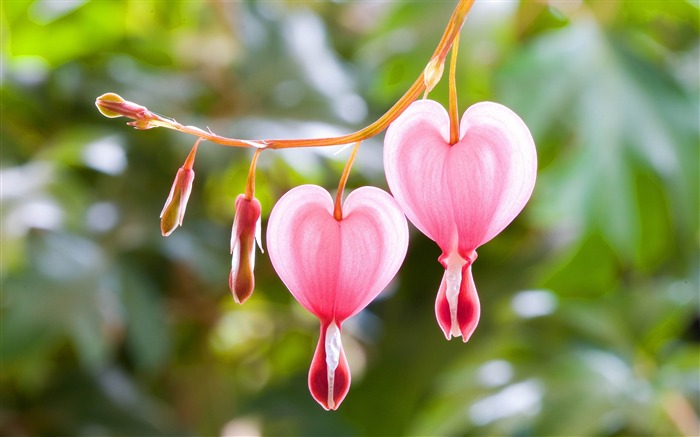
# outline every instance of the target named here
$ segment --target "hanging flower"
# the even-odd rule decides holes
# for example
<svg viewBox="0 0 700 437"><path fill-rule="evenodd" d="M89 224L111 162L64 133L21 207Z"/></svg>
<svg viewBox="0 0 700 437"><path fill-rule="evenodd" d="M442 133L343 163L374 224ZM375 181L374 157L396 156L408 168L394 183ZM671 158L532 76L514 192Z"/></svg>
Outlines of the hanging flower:
<svg viewBox="0 0 700 437"><path fill-rule="evenodd" d="M477 103L468 109L461 120L459 142L449 144L449 117L444 108L434 100L415 101L389 128L385 137L384 160L386 177L392 193L410 221L423 233L438 244L442 251L439 261L445 269L436 302L436 317L446 337L459 336L466 342L475 329L479 319L479 302L470 267L477 257L476 249L496 236L519 214L531 196L536 179L537 161L535 145L528 129L517 115L504 106L489 102Z"/></svg>
<svg viewBox="0 0 700 437"><path fill-rule="evenodd" d="M243 304L253 293L255 281L254 276L255 254L255 241L263 253L261 242L261 206L258 200L254 198L247 199L243 193L237 197L235 204L236 210L232 231L231 242L232 265L229 279L229 284L235 303Z"/></svg>
<svg viewBox="0 0 700 437"><path fill-rule="evenodd" d="M268 222L267 243L270 260L282 280L299 303L318 318L321 324L320 336L309 373L309 388L314 398L326 409L336 409L343 400L350 387L350 373L341 342L342 323L365 308L386 286L396 274L405 257L408 243L408 232L406 219L394 200L388 193L373 187L363 187L353 191L343 203L341 219L334 218L334 203L329 193L317 185L304 185L292 189L279 200L273 209Z"/></svg>

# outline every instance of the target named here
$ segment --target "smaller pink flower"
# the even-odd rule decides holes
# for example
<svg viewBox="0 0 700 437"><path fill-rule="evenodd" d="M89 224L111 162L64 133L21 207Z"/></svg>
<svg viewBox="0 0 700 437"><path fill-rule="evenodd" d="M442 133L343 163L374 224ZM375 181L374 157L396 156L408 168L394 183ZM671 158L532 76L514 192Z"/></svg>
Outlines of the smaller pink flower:
<svg viewBox="0 0 700 437"><path fill-rule="evenodd" d="M311 395L326 410L337 409L349 390L351 377L341 340L342 323L365 308L388 284L396 274L405 257L408 243L408 228L406 219L393 198L386 192L374 187L361 187L349 194L342 206L342 219L335 219L333 199L325 189L314 185L302 185L289 191L277 202L270 215L267 232L267 247L273 267L296 300L319 319L321 327L319 340L310 368L308 382Z"/></svg>
<svg viewBox="0 0 700 437"><path fill-rule="evenodd" d="M248 199L242 194L237 197L235 204L236 210L232 231L231 242L232 265L229 280L229 286L236 303L242 304L253 294L255 282L254 276L255 254L255 241L263 253L264 251L261 244L261 206L258 200L254 198Z"/></svg>

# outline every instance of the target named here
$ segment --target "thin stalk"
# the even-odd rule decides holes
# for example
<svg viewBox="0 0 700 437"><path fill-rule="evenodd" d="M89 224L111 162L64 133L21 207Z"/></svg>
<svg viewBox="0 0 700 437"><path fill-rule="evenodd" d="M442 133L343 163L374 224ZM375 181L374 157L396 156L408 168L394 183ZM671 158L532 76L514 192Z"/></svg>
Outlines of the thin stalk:
<svg viewBox="0 0 700 437"><path fill-rule="evenodd" d="M183 169L187 170L191 170L193 167L197 150L199 143L204 139L202 138L198 138L190 152L187 157L183 165Z"/></svg>
<svg viewBox="0 0 700 437"><path fill-rule="evenodd" d="M250 200L254 197L255 193L255 177L257 162L260 152L264 149L256 149L251 162L247 179L245 193L245 199Z"/></svg>
<svg viewBox="0 0 700 437"><path fill-rule="evenodd" d="M459 36L458 34L454 41L451 57L448 82L449 86L449 108L450 130L450 144L453 145L459 141L459 123L458 104L456 82L456 69L459 40Z"/></svg>
<svg viewBox="0 0 700 437"><path fill-rule="evenodd" d="M342 201L344 189L348 180L351 168L353 164L358 150L361 143L358 141L355 145L351 154L347 162L340 180L335 200L334 217L337 221L341 221L343 217L342 212Z"/></svg>

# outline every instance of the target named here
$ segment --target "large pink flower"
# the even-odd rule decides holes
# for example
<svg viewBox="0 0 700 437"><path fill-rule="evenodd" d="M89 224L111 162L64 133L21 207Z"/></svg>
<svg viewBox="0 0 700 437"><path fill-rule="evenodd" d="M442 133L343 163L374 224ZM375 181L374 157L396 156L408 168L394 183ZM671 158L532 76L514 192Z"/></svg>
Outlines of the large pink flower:
<svg viewBox="0 0 700 437"><path fill-rule="evenodd" d="M445 270L436 301L436 317L446 337L461 336L466 342L476 328L480 313L479 302L470 267L476 258L476 249L496 236L519 214L531 196L536 179L537 161L535 145L528 129L520 118L508 108L492 102L476 103L465 112L460 125L460 140L453 145L449 144L449 115L439 103L422 99L413 103L389 128L385 137L384 158L386 177L392 193L410 221L423 233L437 243L443 252L439 259Z"/></svg>
<svg viewBox="0 0 700 437"><path fill-rule="evenodd" d="M347 394L350 384L350 373L342 346L340 333L343 322L363 309L382 291L396 274L405 257L408 243L408 229L406 219L394 200L388 193L373 187L362 187L352 192L344 202L342 220L335 220L333 199L327 191L316 185L303 185L290 190L277 202L270 215L267 233L267 245L271 263L296 300L321 321L321 333L309 374L309 388L315 399L326 409L336 409Z"/></svg>

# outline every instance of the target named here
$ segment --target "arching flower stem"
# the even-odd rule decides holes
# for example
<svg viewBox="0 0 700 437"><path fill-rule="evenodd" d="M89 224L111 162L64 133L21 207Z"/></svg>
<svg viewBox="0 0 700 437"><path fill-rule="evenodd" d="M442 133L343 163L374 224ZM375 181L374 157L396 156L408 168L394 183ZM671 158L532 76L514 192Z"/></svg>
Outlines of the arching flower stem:
<svg viewBox="0 0 700 437"><path fill-rule="evenodd" d="M175 120L155 113L140 105L128 101L113 93L104 94L96 99L96 105L102 114L110 118L125 116L135 121L127 123L138 129L148 129L156 127L163 127L194 135L220 145L234 147L250 147L266 149L277 149L332 146L355 143L372 137L383 131L413 102L428 88L424 70L405 94L383 115L372 124L356 132L346 135L335 137L307 139L244 140L225 137L193 126L182 125ZM475 0L459 0L459 1L427 66L434 66L430 70L440 70L450 49L454 46L465 19ZM438 76L436 80L431 79L430 86L434 86Z"/></svg>

